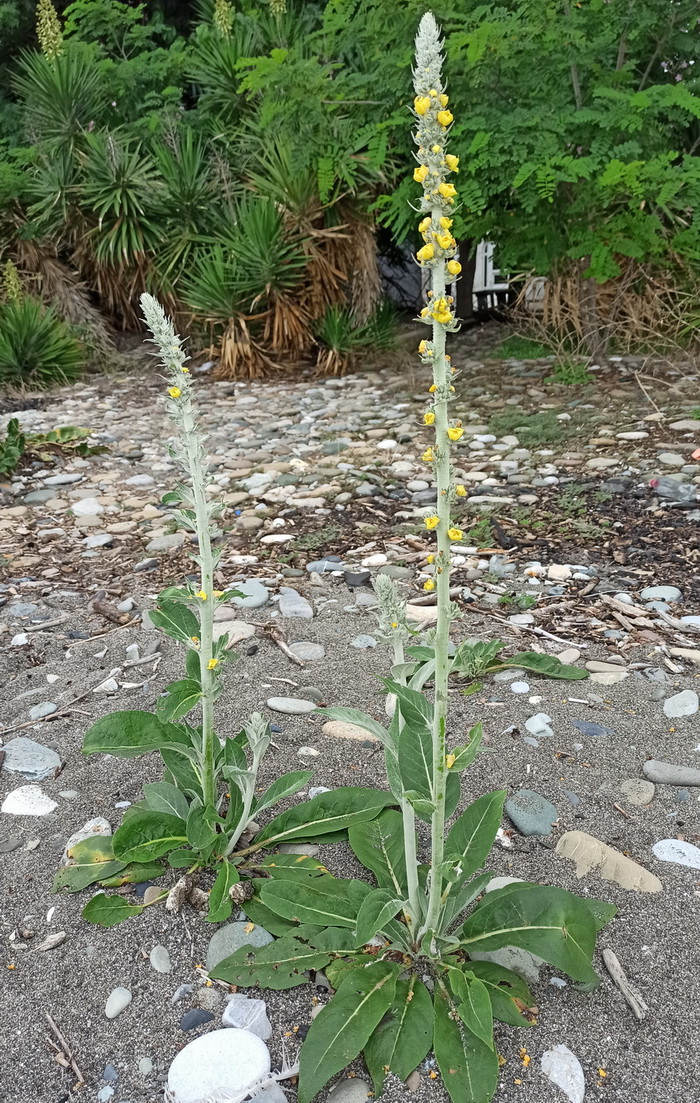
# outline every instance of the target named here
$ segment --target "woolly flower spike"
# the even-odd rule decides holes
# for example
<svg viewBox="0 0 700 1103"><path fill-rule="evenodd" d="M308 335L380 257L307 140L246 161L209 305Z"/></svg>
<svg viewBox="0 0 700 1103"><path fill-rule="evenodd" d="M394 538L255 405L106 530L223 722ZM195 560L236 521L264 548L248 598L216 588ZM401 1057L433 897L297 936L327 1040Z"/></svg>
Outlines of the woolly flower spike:
<svg viewBox="0 0 700 1103"><path fill-rule="evenodd" d="M17 268L11 260L7 260L3 270L2 287L2 295L7 303L17 304L22 300L24 292L23 286Z"/></svg>
<svg viewBox="0 0 700 1103"><path fill-rule="evenodd" d="M425 526L429 530L434 530L438 526L440 519L438 516L429 516L424 519Z"/></svg>
<svg viewBox="0 0 700 1103"><path fill-rule="evenodd" d="M438 27L432 12L427 12L421 19L415 41L415 48L416 66L413 72L416 91L432 91L434 87L438 93L441 87L442 49L443 45Z"/></svg>

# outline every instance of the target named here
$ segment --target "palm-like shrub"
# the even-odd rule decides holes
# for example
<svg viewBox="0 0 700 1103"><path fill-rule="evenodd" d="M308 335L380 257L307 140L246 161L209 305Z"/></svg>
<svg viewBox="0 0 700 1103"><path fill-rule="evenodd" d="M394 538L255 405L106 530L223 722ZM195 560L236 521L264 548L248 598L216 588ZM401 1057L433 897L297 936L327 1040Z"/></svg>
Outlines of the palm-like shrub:
<svg viewBox="0 0 700 1103"><path fill-rule="evenodd" d="M46 308L37 300L29 297L23 297L0 306L0 384L8 386L23 386L44 387L73 381L79 376L84 362L84 355L80 343L50 307Z"/></svg>
<svg viewBox="0 0 700 1103"><path fill-rule="evenodd" d="M386 300L380 303L364 324L359 325L349 309L336 305L329 307L315 329L319 347L316 364L319 373L326 376L339 376L356 366L360 353L363 349L385 351L396 346L396 314L392 305Z"/></svg>
<svg viewBox="0 0 700 1103"><path fill-rule="evenodd" d="M19 69L13 80L14 88L24 107L28 132L45 146L67 149L72 152L92 126L101 119L110 99L90 50L72 48L51 59L38 52L25 52L20 59Z"/></svg>

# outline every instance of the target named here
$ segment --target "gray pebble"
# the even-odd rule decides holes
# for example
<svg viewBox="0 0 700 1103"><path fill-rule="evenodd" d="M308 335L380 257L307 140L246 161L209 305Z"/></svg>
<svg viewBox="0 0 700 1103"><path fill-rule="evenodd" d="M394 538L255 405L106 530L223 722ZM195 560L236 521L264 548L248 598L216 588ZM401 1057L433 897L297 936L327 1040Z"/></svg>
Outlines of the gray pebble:
<svg viewBox="0 0 700 1103"><path fill-rule="evenodd" d="M371 636L366 634L362 634L355 637L351 642L351 646L357 649L367 649L377 647L377 641Z"/></svg>
<svg viewBox="0 0 700 1103"><path fill-rule="evenodd" d="M149 960L152 967L155 971L162 974L166 974L171 972L172 966L169 953L165 946L158 944L150 950Z"/></svg>
<svg viewBox="0 0 700 1103"><path fill-rule="evenodd" d="M297 698L272 697L266 700L267 707L276 712L289 715L302 715L315 711L316 707L316 702Z"/></svg>
<svg viewBox="0 0 700 1103"><path fill-rule="evenodd" d="M31 781L40 781L47 778L52 777L61 764L61 760L58 754L53 750L25 737L17 737L6 744L5 749L4 769L10 772L19 774ZM56 705L51 705L52 712L56 710ZM34 706L40 708L43 706Z"/></svg>
<svg viewBox="0 0 700 1103"><path fill-rule="evenodd" d="M147 1077L153 1072L153 1063L151 1059L145 1056L144 1058L140 1059L138 1065L139 1071L142 1077Z"/></svg>
<svg viewBox="0 0 700 1103"><path fill-rule="evenodd" d="M679 718L692 715L698 712L699 704L698 694L692 690L684 690L665 700L663 708L665 715L670 718Z"/></svg>
<svg viewBox="0 0 700 1103"><path fill-rule="evenodd" d="M106 1002L105 1009L105 1014L108 1019L115 1019L131 1002L133 997L129 989L120 986L114 989L110 994Z"/></svg>
<svg viewBox="0 0 700 1103"><path fill-rule="evenodd" d="M210 1022L214 1020L214 1015L210 1012L202 1008L193 1008L184 1014L180 1021L180 1028L184 1031L189 1031Z"/></svg>
<svg viewBox="0 0 700 1103"><path fill-rule="evenodd" d="M30 720L35 721L54 714L57 710L57 704L47 701L46 702L42 702L32 707L29 712L29 716Z"/></svg>
<svg viewBox="0 0 700 1103"><path fill-rule="evenodd" d="M554 805L536 792L528 789L522 789L506 801L505 810L520 833L525 836L538 835L550 835L553 823L558 819L558 813Z"/></svg>
<svg viewBox="0 0 700 1103"><path fill-rule="evenodd" d="M658 784L666 784L682 786L700 787L700 769L678 765L652 759L644 763L642 768L644 774L649 780Z"/></svg>

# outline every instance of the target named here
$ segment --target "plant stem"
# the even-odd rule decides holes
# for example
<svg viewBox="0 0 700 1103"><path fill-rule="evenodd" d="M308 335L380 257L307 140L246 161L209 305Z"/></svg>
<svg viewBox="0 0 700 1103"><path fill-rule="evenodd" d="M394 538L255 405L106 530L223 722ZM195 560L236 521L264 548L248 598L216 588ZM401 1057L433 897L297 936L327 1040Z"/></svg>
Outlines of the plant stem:
<svg viewBox="0 0 700 1103"><path fill-rule="evenodd" d="M414 810L407 798L402 797L400 804L401 809L404 845L407 880L407 886L410 914L406 916L410 929L414 933L421 919L423 911L418 879L415 818ZM394 658L394 665L403 664L405 660L403 640L400 636L395 635L393 640ZM405 677L400 680L405 685Z"/></svg>
<svg viewBox="0 0 700 1103"><path fill-rule="evenodd" d="M448 434L448 405L450 380L445 352L445 327L433 320L433 380L436 387L434 404L436 449L435 469L437 485L437 514L440 522L437 527L436 584L438 617L435 637L434 714L432 734L433 768L433 802L436 807L431 819L431 864L429 897L424 931L435 930L439 919L442 890L441 868L444 857L445 794L447 776L446 761L446 727L448 699L450 605L450 539L449 535L451 490L450 445ZM433 299L445 296L445 264L441 263L433 268ZM433 222L438 222L443 210L436 207L432 213Z"/></svg>
<svg viewBox="0 0 700 1103"><path fill-rule="evenodd" d="M214 710L214 676L209 664L213 657L213 646L214 574L209 515L205 492L205 478L200 454L199 437L197 430L192 402L188 399L183 405L183 431L187 464L191 478L196 530L199 546L201 590L206 596L198 605L200 628L199 660L202 695L201 701L202 715L202 738L200 758L202 773L203 804L216 807L216 796Z"/></svg>

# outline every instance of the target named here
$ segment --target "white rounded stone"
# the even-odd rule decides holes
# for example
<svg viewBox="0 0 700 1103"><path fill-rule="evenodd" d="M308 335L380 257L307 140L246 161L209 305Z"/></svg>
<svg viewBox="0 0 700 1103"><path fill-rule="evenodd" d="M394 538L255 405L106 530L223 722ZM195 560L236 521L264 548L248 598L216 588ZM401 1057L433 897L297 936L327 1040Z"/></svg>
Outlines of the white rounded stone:
<svg viewBox="0 0 700 1103"><path fill-rule="evenodd" d="M263 1040L251 1032L241 1029L219 1029L203 1035L189 1043L173 1060L168 1073L168 1089L173 1098L173 1103L198 1103L209 1097L243 1091L270 1071L270 1054Z"/></svg>

